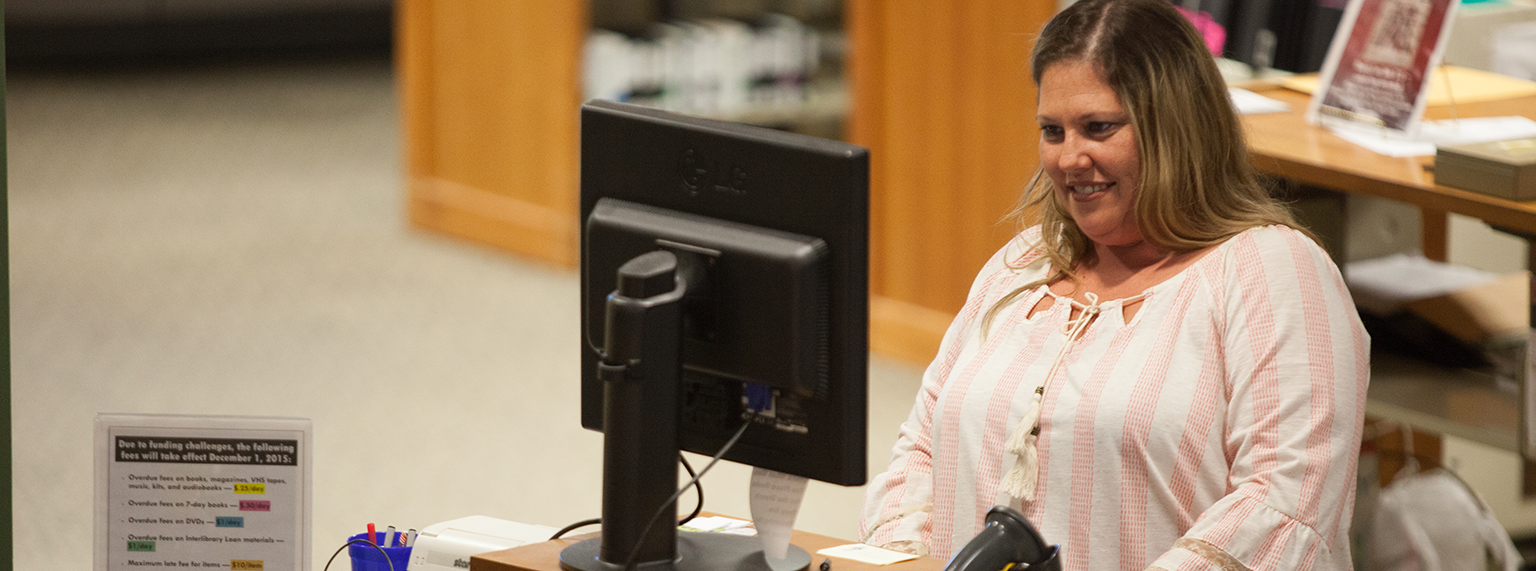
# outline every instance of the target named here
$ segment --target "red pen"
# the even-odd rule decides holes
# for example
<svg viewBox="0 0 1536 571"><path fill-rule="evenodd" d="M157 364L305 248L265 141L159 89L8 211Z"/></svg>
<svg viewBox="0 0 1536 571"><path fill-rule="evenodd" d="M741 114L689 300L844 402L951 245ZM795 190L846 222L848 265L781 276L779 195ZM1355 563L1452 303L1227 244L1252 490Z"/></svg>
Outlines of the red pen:
<svg viewBox="0 0 1536 571"><path fill-rule="evenodd" d="M376 538L376 528L374 523L367 523L367 540L371 543L377 545Z"/></svg>

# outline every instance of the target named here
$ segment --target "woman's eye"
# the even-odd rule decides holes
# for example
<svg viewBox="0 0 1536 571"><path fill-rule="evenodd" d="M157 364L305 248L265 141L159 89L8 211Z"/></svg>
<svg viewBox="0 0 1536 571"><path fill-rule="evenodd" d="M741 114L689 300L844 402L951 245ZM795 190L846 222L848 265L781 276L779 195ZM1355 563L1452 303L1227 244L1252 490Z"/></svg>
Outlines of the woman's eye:
<svg viewBox="0 0 1536 571"><path fill-rule="evenodd" d="M1049 140L1056 140L1062 138L1064 133L1062 127L1051 125L1041 127L1042 136Z"/></svg>
<svg viewBox="0 0 1536 571"><path fill-rule="evenodd" d="M1106 134L1114 130L1117 124L1110 122L1091 122L1087 125L1089 133L1094 134Z"/></svg>

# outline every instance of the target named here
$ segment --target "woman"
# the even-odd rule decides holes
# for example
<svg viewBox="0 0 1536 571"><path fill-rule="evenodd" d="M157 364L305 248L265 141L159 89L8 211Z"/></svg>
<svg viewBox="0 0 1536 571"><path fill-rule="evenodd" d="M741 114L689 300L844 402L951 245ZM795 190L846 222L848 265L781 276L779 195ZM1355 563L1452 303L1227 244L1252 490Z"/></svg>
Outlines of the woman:
<svg viewBox="0 0 1536 571"><path fill-rule="evenodd" d="M1368 371L1369 341L1334 263L1260 184L1248 161L1241 128L1217 69L1198 34L1167 0L1080 0L1047 23L1032 55L1032 76L1039 87L1040 165L1019 210L1025 229L985 264L927 372L912 413L902 427L888 471L871 482L863 511L862 536L866 543L947 558L974 537L991 505L1017 506L1061 552L1065 569L1349 569L1348 533Z"/></svg>

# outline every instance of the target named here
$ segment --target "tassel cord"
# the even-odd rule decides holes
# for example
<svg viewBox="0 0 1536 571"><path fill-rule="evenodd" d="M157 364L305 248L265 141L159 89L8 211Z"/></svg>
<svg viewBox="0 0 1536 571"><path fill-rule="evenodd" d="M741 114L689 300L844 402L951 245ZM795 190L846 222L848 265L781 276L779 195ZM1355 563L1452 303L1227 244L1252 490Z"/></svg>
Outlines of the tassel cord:
<svg viewBox="0 0 1536 571"><path fill-rule="evenodd" d="M1044 380L1034 391L1029 408L1005 444L1006 450L1016 455L1015 464L1004 477L1001 486L1009 495L1027 502L1034 502L1038 478L1038 451L1036 445L1040 431L1040 421L1045 393L1056 376L1068 352L1087 327L1102 310L1096 293L1085 292L1086 304L1067 298L1069 303L1082 309L1078 316L1066 322L1066 338ZM1144 294L1126 300L1139 300ZM1060 299L1057 295L1047 290L1047 294Z"/></svg>

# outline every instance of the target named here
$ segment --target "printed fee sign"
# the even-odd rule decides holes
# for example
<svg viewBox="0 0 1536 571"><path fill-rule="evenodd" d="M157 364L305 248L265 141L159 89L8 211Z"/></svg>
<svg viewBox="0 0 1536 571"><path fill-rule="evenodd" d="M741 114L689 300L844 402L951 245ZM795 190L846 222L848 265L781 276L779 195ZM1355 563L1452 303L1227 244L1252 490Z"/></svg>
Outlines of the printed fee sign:
<svg viewBox="0 0 1536 571"><path fill-rule="evenodd" d="M1432 70L1441 59L1459 0L1350 0L1333 40L1319 78L1321 83L1310 100L1307 118L1313 124L1362 128L1404 138L1415 137L1422 118Z"/></svg>
<svg viewBox="0 0 1536 571"><path fill-rule="evenodd" d="M309 571L310 561L311 489L310 447L311 423L308 419L257 417L100 414L95 419L95 571L162 570L196 568L235 571Z"/></svg>

